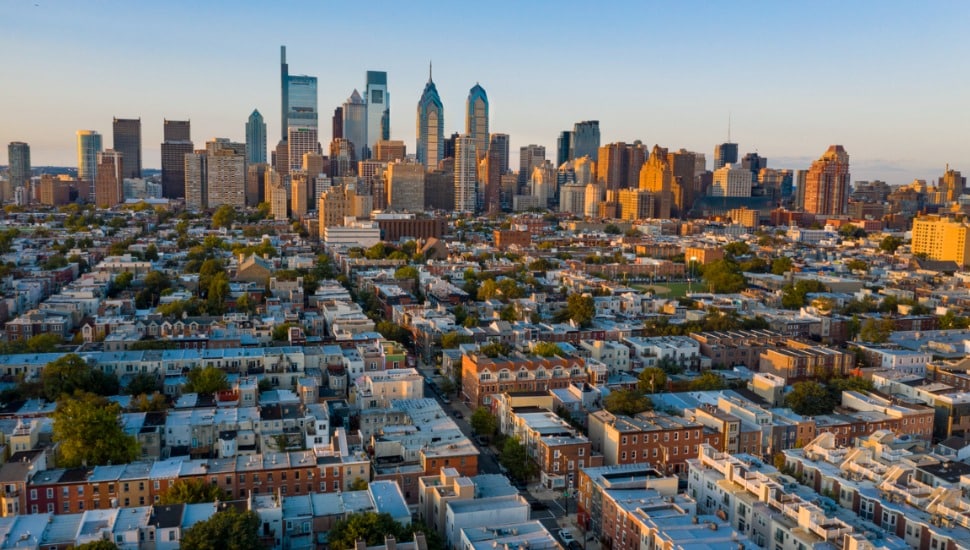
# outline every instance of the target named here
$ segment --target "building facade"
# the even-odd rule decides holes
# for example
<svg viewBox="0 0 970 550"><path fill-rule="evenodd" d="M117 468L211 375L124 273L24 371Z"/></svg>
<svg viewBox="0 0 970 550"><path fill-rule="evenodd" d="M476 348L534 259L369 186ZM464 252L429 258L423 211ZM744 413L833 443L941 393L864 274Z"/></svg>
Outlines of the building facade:
<svg viewBox="0 0 970 550"><path fill-rule="evenodd" d="M113 149L123 155L124 161L124 169L123 178L141 178L142 168L141 127L140 119L125 119L113 118Z"/></svg>

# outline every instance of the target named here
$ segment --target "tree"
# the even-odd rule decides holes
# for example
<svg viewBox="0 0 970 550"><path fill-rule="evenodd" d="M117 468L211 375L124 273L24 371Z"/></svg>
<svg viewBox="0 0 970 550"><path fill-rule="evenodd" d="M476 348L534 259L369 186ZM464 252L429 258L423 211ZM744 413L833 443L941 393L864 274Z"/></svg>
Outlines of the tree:
<svg viewBox="0 0 970 550"><path fill-rule="evenodd" d="M877 320L872 318L868 318L862 323L858 338L864 342L881 343L887 342L895 327L892 319L888 318Z"/></svg>
<svg viewBox="0 0 970 550"><path fill-rule="evenodd" d="M117 403L109 402L106 398L79 390L72 395L61 397L53 414L53 440L59 444L58 466L71 468L86 465L125 464L135 459L139 452L139 446L135 437L127 435L123 429L120 420L121 407Z"/></svg>
<svg viewBox="0 0 970 550"><path fill-rule="evenodd" d="M221 272L211 279L208 288L206 303L206 310L209 315L220 315L225 312L225 302L230 293L229 280L225 272Z"/></svg>
<svg viewBox="0 0 970 550"><path fill-rule="evenodd" d="M479 285L477 293L477 299L480 301L486 301L495 298L498 293L498 286L493 279L487 279Z"/></svg>
<svg viewBox="0 0 970 550"><path fill-rule="evenodd" d="M198 522L184 532L180 547L186 550L217 550L221 549L244 550L262 550L263 546L259 538L259 527L261 522L257 513L253 511L240 511L229 505L225 510L216 513L207 520Z"/></svg>
<svg viewBox="0 0 970 550"><path fill-rule="evenodd" d="M369 486L368 482L362 478L356 477L353 481L349 487L349 491L360 491L367 490Z"/></svg>
<svg viewBox="0 0 970 550"><path fill-rule="evenodd" d="M490 437L496 433L498 426L497 419L487 407L479 406L471 416L469 421L473 429L476 434L484 435Z"/></svg>
<svg viewBox="0 0 970 550"><path fill-rule="evenodd" d="M894 254L897 249L902 245L904 241L900 238L893 235L888 235L880 241L879 247L881 250L890 254Z"/></svg>
<svg viewBox="0 0 970 550"><path fill-rule="evenodd" d="M845 264L846 268L852 271L868 271L869 267L865 261L858 259L852 259Z"/></svg>
<svg viewBox="0 0 970 550"><path fill-rule="evenodd" d="M792 390L785 398L786 405L799 415L813 416L831 413L834 407L830 394L824 385L815 381L804 381L795 383Z"/></svg>
<svg viewBox="0 0 970 550"><path fill-rule="evenodd" d="M201 265L199 271L198 288L200 296L209 291L211 283L217 276L221 275L225 276L224 266L220 260L210 258L205 260Z"/></svg>
<svg viewBox="0 0 970 550"><path fill-rule="evenodd" d="M336 522L330 530L328 540L329 547L333 550L351 550L355 548L357 540L364 540L369 547L384 543L386 536L390 535L403 542L408 533L407 529L393 519L391 515L387 513L366 512L350 515L347 519Z"/></svg>
<svg viewBox="0 0 970 550"><path fill-rule="evenodd" d="M157 261L159 258L159 256L157 247L153 242L146 247L144 255L145 260L150 261Z"/></svg>
<svg viewBox="0 0 970 550"><path fill-rule="evenodd" d="M563 351L556 343L544 341L541 341L534 344L531 351L535 355L542 357L552 357L560 355L563 355Z"/></svg>
<svg viewBox="0 0 970 550"><path fill-rule="evenodd" d="M479 353L491 358L507 355L510 351L510 347L506 343L498 341L490 342L479 347Z"/></svg>
<svg viewBox="0 0 970 550"><path fill-rule="evenodd" d="M607 224L604 229L604 233L611 235L617 235L621 233L620 229L617 225L613 224Z"/></svg>
<svg viewBox="0 0 970 550"><path fill-rule="evenodd" d="M750 253L750 247L747 243L740 241L734 241L724 246L724 250L727 255L732 258L735 258L746 255Z"/></svg>
<svg viewBox="0 0 970 550"><path fill-rule="evenodd" d="M788 285L783 289L782 300L782 307L789 309L799 309L807 304L807 294L812 293L827 292L827 287L818 280L804 279L798 281L792 285Z"/></svg>
<svg viewBox="0 0 970 550"><path fill-rule="evenodd" d="M63 356L47 364L43 369L41 375L41 382L45 397L50 401L55 401L65 394L70 395L79 390L100 395L115 395L118 391L118 381L114 376L106 374L89 366L81 356L72 353Z"/></svg>
<svg viewBox="0 0 970 550"><path fill-rule="evenodd" d="M605 398L604 403L606 410L614 414L631 416L652 409L652 402L648 397L637 391L628 389L614 390Z"/></svg>
<svg viewBox="0 0 970 550"><path fill-rule="evenodd" d="M584 328L590 326L595 315L595 301L592 296L574 293L567 297L566 313L569 319Z"/></svg>
<svg viewBox="0 0 970 550"><path fill-rule="evenodd" d="M504 321L511 322L515 322L518 318L518 314L516 308L514 304L511 303L504 306L500 312L500 319Z"/></svg>
<svg viewBox="0 0 970 550"><path fill-rule="evenodd" d="M197 367L190 370L187 376L188 381L184 387L184 391L188 393L193 393L212 394L222 390L229 389L229 384L225 373L217 367L208 366L203 368Z"/></svg>
<svg viewBox="0 0 970 550"><path fill-rule="evenodd" d="M221 488L216 485L208 483L203 479L178 479L160 494L160 504L164 505L185 504L193 504L228 500L232 497Z"/></svg>
<svg viewBox="0 0 970 550"><path fill-rule="evenodd" d="M702 277L706 286L714 293L735 293L745 289L747 285L746 281L737 263L729 259L721 259L702 267Z"/></svg>
<svg viewBox="0 0 970 550"><path fill-rule="evenodd" d="M500 463L507 469L509 474L515 479L522 482L526 482L537 473L537 466L528 455L526 447L520 442L518 438L513 436L506 439L503 445L499 458Z"/></svg>
<svg viewBox="0 0 970 550"><path fill-rule="evenodd" d="M690 381L688 386L691 391L702 391L719 390L724 389L726 385L722 377L711 371L706 371L696 378Z"/></svg>
<svg viewBox="0 0 970 550"><path fill-rule="evenodd" d="M398 280L404 280L411 279L417 281L419 274L417 269L413 266L402 266L396 270L394 274L394 278Z"/></svg>
<svg viewBox="0 0 970 550"><path fill-rule="evenodd" d="M771 266L771 273L775 275L783 275L787 272L792 270L793 265L793 261L787 257L784 256L773 259Z"/></svg>
<svg viewBox="0 0 970 550"><path fill-rule="evenodd" d="M217 208L212 217L212 227L217 228L231 228L236 219L236 214L235 209L231 206L225 204Z"/></svg>
<svg viewBox="0 0 970 550"><path fill-rule="evenodd" d="M412 336L410 332L399 324L389 321L379 321L375 327L376 331L389 340L392 340L407 345L410 343Z"/></svg>
<svg viewBox="0 0 970 550"><path fill-rule="evenodd" d="M666 387L667 377L666 373L663 369L655 367L649 367L642 370L638 378L638 388L641 392L648 393L656 393L658 390L661 391Z"/></svg>
<svg viewBox="0 0 970 550"><path fill-rule="evenodd" d="M130 288L134 278L134 275L130 272L122 272L115 277L110 286L109 294L116 295Z"/></svg>
<svg viewBox="0 0 970 550"><path fill-rule="evenodd" d="M131 402L129 409L141 412L163 411L168 409L168 403L164 395L158 392L155 392L151 394L143 393L134 397Z"/></svg>
<svg viewBox="0 0 970 550"><path fill-rule="evenodd" d="M455 332L450 332L443 335L441 341L441 345L443 349L455 349L461 344L470 343L474 340L469 336Z"/></svg>
<svg viewBox="0 0 970 550"><path fill-rule="evenodd" d="M47 353L55 351L57 346L62 343L62 337L53 333L44 333L30 337L25 344L25 351L29 353Z"/></svg>

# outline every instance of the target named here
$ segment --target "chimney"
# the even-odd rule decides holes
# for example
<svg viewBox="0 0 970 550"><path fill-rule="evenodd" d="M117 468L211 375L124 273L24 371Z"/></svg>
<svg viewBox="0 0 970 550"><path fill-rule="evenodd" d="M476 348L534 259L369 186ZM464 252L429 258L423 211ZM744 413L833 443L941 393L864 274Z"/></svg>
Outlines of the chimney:
<svg viewBox="0 0 970 550"><path fill-rule="evenodd" d="M396 538L392 535L385 535L385 544L386 550L396 550Z"/></svg>

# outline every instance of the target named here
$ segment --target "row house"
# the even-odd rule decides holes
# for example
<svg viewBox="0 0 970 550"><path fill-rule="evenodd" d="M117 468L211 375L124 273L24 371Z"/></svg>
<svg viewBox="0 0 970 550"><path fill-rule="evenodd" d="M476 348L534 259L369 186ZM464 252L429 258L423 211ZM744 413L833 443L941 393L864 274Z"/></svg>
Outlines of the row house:
<svg viewBox="0 0 970 550"><path fill-rule="evenodd" d="M506 392L532 392L563 388L577 382L586 383L585 360L577 356L567 356L541 357L514 353L507 356L491 358L479 353L469 353L462 356L462 389L464 400L474 408L491 403L491 394Z"/></svg>
<svg viewBox="0 0 970 550"><path fill-rule="evenodd" d="M642 413L633 417L612 414L604 409L590 414L588 418L590 440L594 452L602 453L605 465L610 466L620 464L650 464L665 472L683 472L687 459L696 456L700 444L719 445L726 436L695 421L668 415Z"/></svg>
<svg viewBox="0 0 970 550"><path fill-rule="evenodd" d="M737 366L742 365L754 370L758 369L761 354L770 347L785 341L786 337L779 333L767 330L738 330L734 331L714 331L694 333L688 335L699 343L701 354L710 359L711 363L715 365Z"/></svg>
<svg viewBox="0 0 970 550"><path fill-rule="evenodd" d="M827 378L835 376L843 376L853 369L855 360L852 354L827 347L798 341L793 339L788 339L783 343L779 343L761 353L759 361L759 371L770 373L785 379L787 383L816 378Z"/></svg>

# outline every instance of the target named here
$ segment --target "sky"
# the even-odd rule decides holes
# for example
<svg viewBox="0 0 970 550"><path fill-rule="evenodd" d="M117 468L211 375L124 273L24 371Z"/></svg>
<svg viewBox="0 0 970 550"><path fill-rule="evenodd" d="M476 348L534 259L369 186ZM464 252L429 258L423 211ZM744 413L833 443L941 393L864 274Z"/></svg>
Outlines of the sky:
<svg viewBox="0 0 970 550"><path fill-rule="evenodd" d="M279 140L279 47L286 44L290 73L317 76L322 147L328 149L332 111L364 83L366 70L387 70L391 113L391 139L403 139L414 153L416 106L433 61L435 82L444 105L446 135L463 130L467 92L477 81L486 89L490 103L490 131L510 134L514 166L519 146L542 144L553 161L557 135L581 120L600 120L602 143L633 140L705 153L710 168L714 146L731 137L742 153L757 152L774 168L805 169L832 144L842 144L850 155L852 180L882 179L894 185L941 176L946 164L968 174L970 45L966 38L970 2L826 1L553 1L427 2L419 1L328 2L0 0L0 50L5 54L0 80L0 143L28 141L33 165L77 166L75 131L89 128L103 133L105 148L111 146L111 118L142 118L143 167L159 168L163 119L190 120L196 147L216 136L244 142L246 118L257 108L267 120L269 149ZM0 163L8 162L3 146Z"/></svg>

